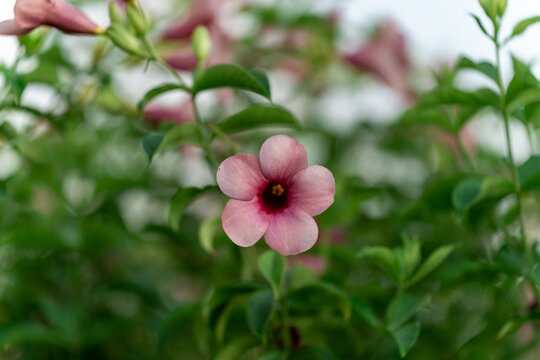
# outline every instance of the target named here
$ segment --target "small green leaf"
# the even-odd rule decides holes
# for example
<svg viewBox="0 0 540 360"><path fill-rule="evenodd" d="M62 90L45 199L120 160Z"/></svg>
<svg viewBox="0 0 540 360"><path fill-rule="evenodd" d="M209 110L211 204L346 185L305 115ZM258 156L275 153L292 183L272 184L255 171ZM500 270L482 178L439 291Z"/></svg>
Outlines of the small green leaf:
<svg viewBox="0 0 540 360"><path fill-rule="evenodd" d="M264 290L251 295L248 301L246 309L248 323L253 332L260 336L263 334L272 314L274 307L274 297L272 292Z"/></svg>
<svg viewBox="0 0 540 360"><path fill-rule="evenodd" d="M510 36L510 38L516 37L524 32L528 29L528 27L538 22L540 22L540 16L535 16L528 18L521 21L517 24L515 26Z"/></svg>
<svg viewBox="0 0 540 360"><path fill-rule="evenodd" d="M410 238L404 235L403 239L404 243L403 252L403 261L405 276L406 277L412 273L418 264L420 260L421 256L420 252L421 244L417 237Z"/></svg>
<svg viewBox="0 0 540 360"><path fill-rule="evenodd" d="M424 303L426 299L418 299L406 293L404 293L397 296L390 304L387 310L387 318L388 328L392 331L397 329L415 315Z"/></svg>
<svg viewBox="0 0 540 360"><path fill-rule="evenodd" d="M451 244L449 245L445 245L440 247L431 254L427 259L420 267L413 277L408 281L408 286L412 285L420 280L429 274L439 266L450 254L455 248L455 246Z"/></svg>
<svg viewBox="0 0 540 360"><path fill-rule="evenodd" d="M477 24L480 29L487 37L492 38L492 37L487 31L485 27L481 21L479 17L473 14L468 14L475 20Z"/></svg>
<svg viewBox="0 0 540 360"><path fill-rule="evenodd" d="M139 113L142 113L146 104L156 97L167 92L175 90L188 90L183 86L178 84L172 83L166 83L154 88L150 90L144 95L142 100L139 102L138 107Z"/></svg>
<svg viewBox="0 0 540 360"><path fill-rule="evenodd" d="M526 106L530 104L535 103L540 101L540 88L533 88L531 89L527 89L523 91L516 95L512 101L508 104L507 109L510 113L519 108L523 106Z"/></svg>
<svg viewBox="0 0 540 360"><path fill-rule="evenodd" d="M159 147L163 140L165 136L165 132L160 132L158 133L153 133L143 137L141 141L142 147L149 159L149 161L151 161L156 151Z"/></svg>
<svg viewBox="0 0 540 360"><path fill-rule="evenodd" d="M285 269L285 258L278 253L272 250L268 250L259 256L258 261L259 268L263 276L271 285L276 299L278 298L280 293L280 289Z"/></svg>
<svg viewBox="0 0 540 360"><path fill-rule="evenodd" d="M219 124L220 129L225 132L240 131L259 128L262 126L272 125L287 126L292 127L299 130L301 127L294 115L286 109L278 106L263 104L257 104L251 106L232 116L226 119Z"/></svg>
<svg viewBox="0 0 540 360"><path fill-rule="evenodd" d="M538 81L531 71L529 66L525 64L516 58L512 57L513 63L514 75L508 86L506 97L507 104L510 104L522 93L527 90L532 89L538 89L539 85Z"/></svg>
<svg viewBox="0 0 540 360"><path fill-rule="evenodd" d="M357 298L352 298L352 308L354 313L359 317L365 321L374 328L380 328L384 325L382 323L367 302Z"/></svg>
<svg viewBox="0 0 540 360"><path fill-rule="evenodd" d="M458 215L463 216L471 207L484 201L499 199L515 191L515 187L512 181L507 178L502 176L495 175L483 178L473 176L463 179L455 188L452 195L452 201Z"/></svg>
<svg viewBox="0 0 540 360"><path fill-rule="evenodd" d="M515 333L522 327L527 320L526 318L514 318L516 319L511 319L505 322L506 323L502 326L497 334L497 340L499 340L503 338L508 335Z"/></svg>
<svg viewBox="0 0 540 360"><path fill-rule="evenodd" d="M169 148L188 144L196 145L200 145L202 141L201 139L200 124L193 122L175 126L170 129L165 135L162 141L156 151L158 154Z"/></svg>
<svg viewBox="0 0 540 360"><path fill-rule="evenodd" d="M521 190L525 191L530 190L536 189L540 187L540 156L536 155L533 155L524 163L518 168L518 176L520 184Z"/></svg>
<svg viewBox="0 0 540 360"><path fill-rule="evenodd" d="M498 72L496 67L492 63L486 62L476 62L466 57L461 57L458 61L457 67L460 69L472 69L477 71L483 74L492 80L497 83L498 79Z"/></svg>
<svg viewBox="0 0 540 360"><path fill-rule="evenodd" d="M401 283L403 277L400 265L398 260L394 252L390 249L386 247L380 246L366 246L358 253L358 257L367 257L374 261L381 269L392 277L396 282Z"/></svg>
<svg viewBox="0 0 540 360"><path fill-rule="evenodd" d="M258 345L260 341L255 337L242 337L231 341L216 354L213 360L237 360L241 358L248 350Z"/></svg>
<svg viewBox="0 0 540 360"><path fill-rule="evenodd" d="M392 332L393 337L398 346L399 351L402 358L404 358L417 341L420 331L420 322L413 322L409 324L396 331Z"/></svg>
<svg viewBox="0 0 540 360"><path fill-rule="evenodd" d="M209 253L213 253L213 242L216 231L219 229L221 222L221 218L219 217L214 218L206 219L201 225L199 229L199 241L203 249Z"/></svg>
<svg viewBox="0 0 540 360"><path fill-rule="evenodd" d="M260 73L255 74L237 65L229 64L219 64L205 70L201 75L197 77L193 87L193 93L196 94L202 91L222 87L231 87L250 91L258 94L270 99L270 92L268 88L268 83L262 82Z"/></svg>
<svg viewBox="0 0 540 360"><path fill-rule="evenodd" d="M204 188L189 187L187 188L182 188L177 191L173 196L170 201L170 206L168 219L169 221L169 225L173 231L178 232L180 225L180 221L184 213L185 209L196 197L205 192L212 189L216 189L216 186L208 186Z"/></svg>

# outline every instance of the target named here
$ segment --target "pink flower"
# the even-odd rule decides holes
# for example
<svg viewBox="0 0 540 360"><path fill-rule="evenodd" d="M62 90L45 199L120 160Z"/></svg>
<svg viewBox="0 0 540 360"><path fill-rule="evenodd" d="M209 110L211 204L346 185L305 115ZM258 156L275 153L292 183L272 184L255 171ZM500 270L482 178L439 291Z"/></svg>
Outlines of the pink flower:
<svg viewBox="0 0 540 360"><path fill-rule="evenodd" d="M382 24L375 35L369 42L350 53L344 55L344 59L352 65L361 70L372 73L389 86L400 92L409 98L414 97L408 83L408 78L410 70L410 65L407 53L405 38L398 30L396 26L393 22L388 21Z"/></svg>
<svg viewBox="0 0 540 360"><path fill-rule="evenodd" d="M275 135L266 140L262 146L259 155L241 153L230 157L223 161L217 170L217 182L221 190L232 199L228 201L222 214L222 223L224 231L235 244L243 247L252 246L263 236L270 247L283 255L294 255L309 250L317 240L319 231L313 216L321 214L334 202L335 183L332 173L326 168L316 165L308 167L307 154L305 148L295 140L285 135Z"/></svg>
<svg viewBox="0 0 540 360"><path fill-rule="evenodd" d="M170 123L183 124L189 122L194 121L195 117L191 101L187 100L177 106L166 106L155 103L151 103L146 106L143 113L143 117L149 122L158 125L165 123Z"/></svg>
<svg viewBox="0 0 540 360"><path fill-rule="evenodd" d="M97 25L78 9L67 3L63 0L17 0L14 7L15 19L0 22L0 35L23 35L42 25L48 25L69 33L86 33L91 34L102 33L103 29Z"/></svg>

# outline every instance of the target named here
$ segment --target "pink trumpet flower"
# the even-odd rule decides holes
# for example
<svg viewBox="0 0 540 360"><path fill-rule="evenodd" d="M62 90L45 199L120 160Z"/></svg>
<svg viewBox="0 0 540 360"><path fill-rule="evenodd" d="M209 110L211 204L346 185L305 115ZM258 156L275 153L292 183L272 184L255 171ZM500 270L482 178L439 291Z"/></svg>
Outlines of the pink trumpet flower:
<svg viewBox="0 0 540 360"><path fill-rule="evenodd" d="M381 25L376 34L368 43L358 48L352 52L344 55L344 59L349 63L358 69L372 73L382 81L402 94L407 98L412 99L414 96L408 83L408 78L410 71L410 63L407 53L405 37L399 31L393 22L387 21Z"/></svg>
<svg viewBox="0 0 540 360"><path fill-rule="evenodd" d="M42 25L48 25L69 33L95 34L102 33L105 31L86 16L86 15L76 8L62 0L17 0L14 9L15 17L13 19L0 22L0 35L23 35Z"/></svg>
<svg viewBox="0 0 540 360"><path fill-rule="evenodd" d="M285 256L298 254L307 251L316 243L319 231L313 216L321 214L334 202L335 182L332 173L326 168L316 165L308 167L307 153L304 147L291 137L284 135L277 135L269 138L262 145L259 155L239 153L224 160L219 167L217 173L217 182L222 192L232 198L226 205L221 217L224 231L235 244L244 247L252 246L263 236L270 247Z"/></svg>

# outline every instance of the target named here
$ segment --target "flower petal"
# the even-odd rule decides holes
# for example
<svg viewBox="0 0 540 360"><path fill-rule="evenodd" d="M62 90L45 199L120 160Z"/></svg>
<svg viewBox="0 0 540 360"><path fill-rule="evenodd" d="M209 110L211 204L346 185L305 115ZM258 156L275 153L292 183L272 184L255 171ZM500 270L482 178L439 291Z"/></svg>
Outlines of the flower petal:
<svg viewBox="0 0 540 360"><path fill-rule="evenodd" d="M304 211L298 208L287 208L280 212L270 215L270 224L265 235L265 241L270 247L284 256L295 255L308 250L316 243L318 236L318 228L316 223L313 218Z"/></svg>
<svg viewBox="0 0 540 360"><path fill-rule="evenodd" d="M267 139L263 144L260 151L260 161L262 172L267 178L273 181L287 181L295 175L298 171L305 169L308 165L307 154L305 148L299 143L291 137L284 135L276 135Z"/></svg>
<svg viewBox="0 0 540 360"><path fill-rule="evenodd" d="M14 20L6 20L0 22L0 35L15 35L17 36L26 34L29 31L19 27Z"/></svg>
<svg viewBox="0 0 540 360"><path fill-rule="evenodd" d="M294 176L291 182L290 193L290 202L291 206L301 208L307 213L312 216L318 215L325 211L334 201L335 191L335 181L333 175L329 170L321 166L315 165L307 168L301 171Z"/></svg>
<svg viewBox="0 0 540 360"><path fill-rule="evenodd" d="M261 171L258 157L254 154L249 154L239 153L224 160L218 168L216 177L218 185L223 193L234 199L247 201L252 200L267 183Z"/></svg>
<svg viewBox="0 0 540 360"><path fill-rule="evenodd" d="M269 225L269 217L263 212L257 198L251 201L242 201L231 199L227 203L221 217L224 231L235 244L239 246L245 247L254 245L266 232Z"/></svg>

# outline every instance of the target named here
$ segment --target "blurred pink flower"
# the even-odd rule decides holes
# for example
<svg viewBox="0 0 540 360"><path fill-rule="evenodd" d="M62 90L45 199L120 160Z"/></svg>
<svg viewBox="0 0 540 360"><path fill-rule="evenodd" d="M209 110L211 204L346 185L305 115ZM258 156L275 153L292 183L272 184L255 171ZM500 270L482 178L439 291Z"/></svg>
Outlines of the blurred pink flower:
<svg viewBox="0 0 540 360"><path fill-rule="evenodd" d="M227 17L233 8L224 5L231 5L232 1L206 0L198 0L193 2L193 6L186 15L181 18L165 31L164 39L169 40L184 40L181 48L164 56L164 61L173 68L184 71L192 71L196 69L197 65L197 61L191 49L189 42L185 42L190 39L192 33L198 25L202 25L206 26L209 32L212 42L212 49L207 61L208 66L232 61L233 55L232 41L223 29L219 21L223 17Z"/></svg>
<svg viewBox="0 0 540 360"><path fill-rule="evenodd" d="M235 244L243 247L252 246L264 235L266 243L273 249L285 256L294 255L309 250L317 240L319 231L313 216L321 214L334 202L335 183L332 173L326 168L316 165L308 167L307 154L305 148L295 140L285 135L275 135L263 142L259 155L241 153L230 157L223 161L217 170L217 182L223 193L232 198L226 205L222 215L223 229Z"/></svg>
<svg viewBox="0 0 540 360"><path fill-rule="evenodd" d="M194 121L194 113L191 101L187 100L177 106L168 106L156 104L149 104L144 108L143 117L149 122L156 125L163 123L168 123L183 124L189 122Z"/></svg>
<svg viewBox="0 0 540 360"><path fill-rule="evenodd" d="M48 25L69 33L84 33L91 34L102 33L103 29L96 24L83 13L76 8L62 0L17 0L14 9L15 16L13 20L8 20L0 22L0 35L23 35L42 25Z"/></svg>
<svg viewBox="0 0 540 360"><path fill-rule="evenodd" d="M368 43L361 46L354 51L343 55L345 60L358 69L372 73L385 83L412 100L414 96L408 83L408 78L410 71L410 65L407 53L405 38L398 30L395 24L391 21L387 21L381 25L376 34Z"/></svg>
<svg viewBox="0 0 540 360"><path fill-rule="evenodd" d="M326 265L325 261L323 257L318 255L299 255L293 256L288 258L288 265L291 266L298 264L307 268L311 270L318 275L322 275L326 269Z"/></svg>

